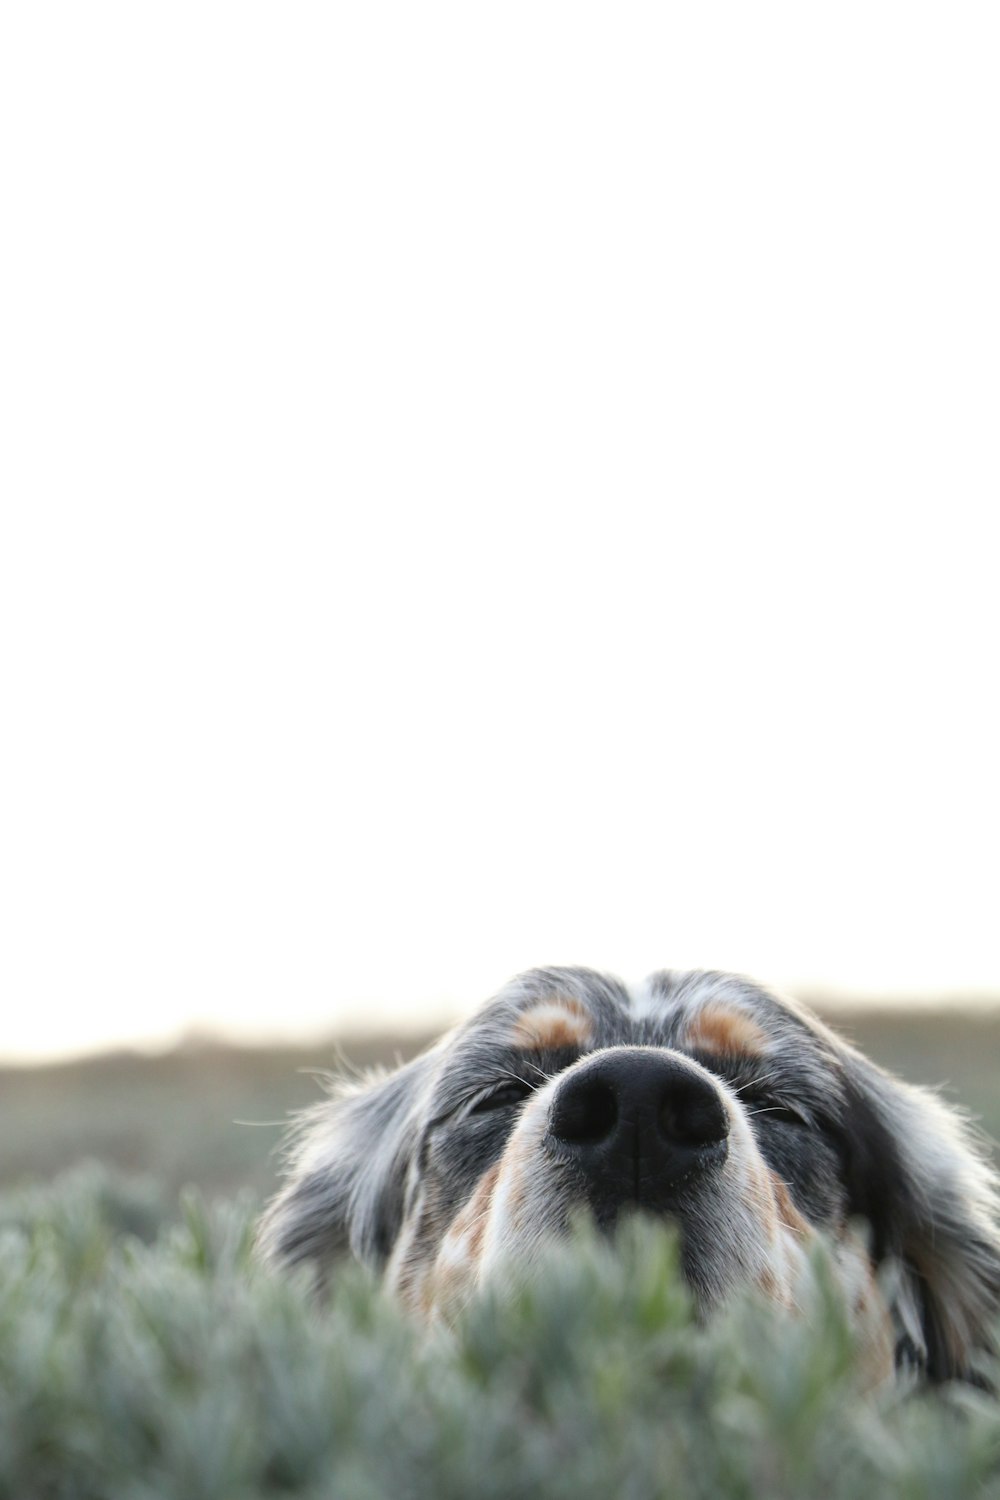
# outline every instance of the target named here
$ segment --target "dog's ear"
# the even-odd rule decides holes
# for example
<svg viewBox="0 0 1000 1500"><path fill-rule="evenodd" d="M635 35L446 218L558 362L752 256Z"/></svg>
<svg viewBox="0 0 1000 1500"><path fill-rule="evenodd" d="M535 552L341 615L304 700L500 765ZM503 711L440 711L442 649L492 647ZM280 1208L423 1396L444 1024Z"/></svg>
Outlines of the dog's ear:
<svg viewBox="0 0 1000 1500"><path fill-rule="evenodd" d="M888 1281L900 1360L920 1364L932 1380L977 1379L977 1352L992 1351L1000 1305L1000 1202L997 1177L964 1120L933 1093L904 1084L847 1047L842 1054L847 1105L845 1121L848 1156L847 1172L851 1211L870 1223L875 1262L892 1262Z"/></svg>
<svg viewBox="0 0 1000 1500"><path fill-rule="evenodd" d="M357 1083L335 1083L328 1101L303 1113L296 1123L286 1183L264 1213L258 1232L258 1250L265 1260L281 1266L312 1262L320 1286L326 1283L332 1263L348 1249L364 1263L379 1269L391 1251L402 1221L407 1179L419 1135L425 1088L433 1069L434 1053L423 1055L394 1072Z"/></svg>

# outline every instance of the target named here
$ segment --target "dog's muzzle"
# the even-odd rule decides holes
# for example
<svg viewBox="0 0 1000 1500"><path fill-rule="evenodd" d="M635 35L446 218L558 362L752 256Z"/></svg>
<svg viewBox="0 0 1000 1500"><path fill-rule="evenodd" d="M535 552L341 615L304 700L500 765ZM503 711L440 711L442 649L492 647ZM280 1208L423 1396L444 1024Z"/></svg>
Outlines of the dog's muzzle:
<svg viewBox="0 0 1000 1500"><path fill-rule="evenodd" d="M554 1154L575 1172L600 1223L615 1219L621 1207L636 1206L655 1212L667 1212L690 1181L724 1161L728 1151L729 1119L722 1097L712 1080L677 1055L655 1049L620 1047L599 1054L570 1073L559 1086L550 1109L548 1132Z"/></svg>

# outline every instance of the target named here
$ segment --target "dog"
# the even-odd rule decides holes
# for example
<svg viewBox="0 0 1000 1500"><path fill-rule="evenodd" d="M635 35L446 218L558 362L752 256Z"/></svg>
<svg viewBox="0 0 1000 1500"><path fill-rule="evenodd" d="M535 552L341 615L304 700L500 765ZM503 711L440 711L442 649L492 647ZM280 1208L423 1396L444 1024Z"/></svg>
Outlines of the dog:
<svg viewBox="0 0 1000 1500"><path fill-rule="evenodd" d="M583 968L550 968L527 972L426 1052L387 1075L335 1086L332 1097L299 1119L286 1182L261 1221L258 1246L267 1261L285 1266L308 1262L321 1288L347 1251L378 1271L397 1298L426 1319L451 1318L475 1290L515 1263L529 1263L583 1213L607 1231L628 1211L660 1216L677 1226L683 1272L699 1311L708 1313L737 1288L750 1287L791 1308L817 1236L827 1241L874 1379L906 1366L933 1380L976 1380L1000 1304L1000 1183L964 1120L932 1093L907 1085L875 1065L803 1007L738 976L716 972L658 971L632 990L613 977Z"/></svg>

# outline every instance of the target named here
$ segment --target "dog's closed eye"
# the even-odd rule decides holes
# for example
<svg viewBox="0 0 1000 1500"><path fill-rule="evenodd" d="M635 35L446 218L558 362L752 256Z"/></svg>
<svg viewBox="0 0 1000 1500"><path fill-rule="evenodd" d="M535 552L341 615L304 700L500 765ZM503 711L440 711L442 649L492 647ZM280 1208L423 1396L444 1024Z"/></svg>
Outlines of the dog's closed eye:
<svg viewBox="0 0 1000 1500"><path fill-rule="evenodd" d="M809 1128L811 1123L803 1111L789 1104L779 1101L771 1101L768 1096L761 1094L744 1093L741 1097L749 1115L754 1118L764 1116L772 1123L781 1123L801 1128Z"/></svg>
<svg viewBox="0 0 1000 1500"><path fill-rule="evenodd" d="M470 1116L510 1108L523 1102L534 1090L534 1086L526 1082L518 1080L508 1080L499 1084L475 1103L469 1111Z"/></svg>

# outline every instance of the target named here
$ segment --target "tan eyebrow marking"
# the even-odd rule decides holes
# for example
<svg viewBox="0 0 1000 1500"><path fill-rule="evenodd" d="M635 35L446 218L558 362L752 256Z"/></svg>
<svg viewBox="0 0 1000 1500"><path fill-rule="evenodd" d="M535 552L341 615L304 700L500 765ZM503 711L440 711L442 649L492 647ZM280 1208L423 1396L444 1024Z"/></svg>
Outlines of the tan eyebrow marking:
<svg viewBox="0 0 1000 1500"><path fill-rule="evenodd" d="M584 1006L572 997L560 996L540 1002L519 1017L512 1033L511 1040L514 1045L525 1050L557 1049L561 1047L586 1045L593 1038L593 1021Z"/></svg>
<svg viewBox="0 0 1000 1500"><path fill-rule="evenodd" d="M719 1053L757 1055L765 1050L766 1034L749 1016L719 1004L708 1004L694 1019L685 1037L686 1044Z"/></svg>

